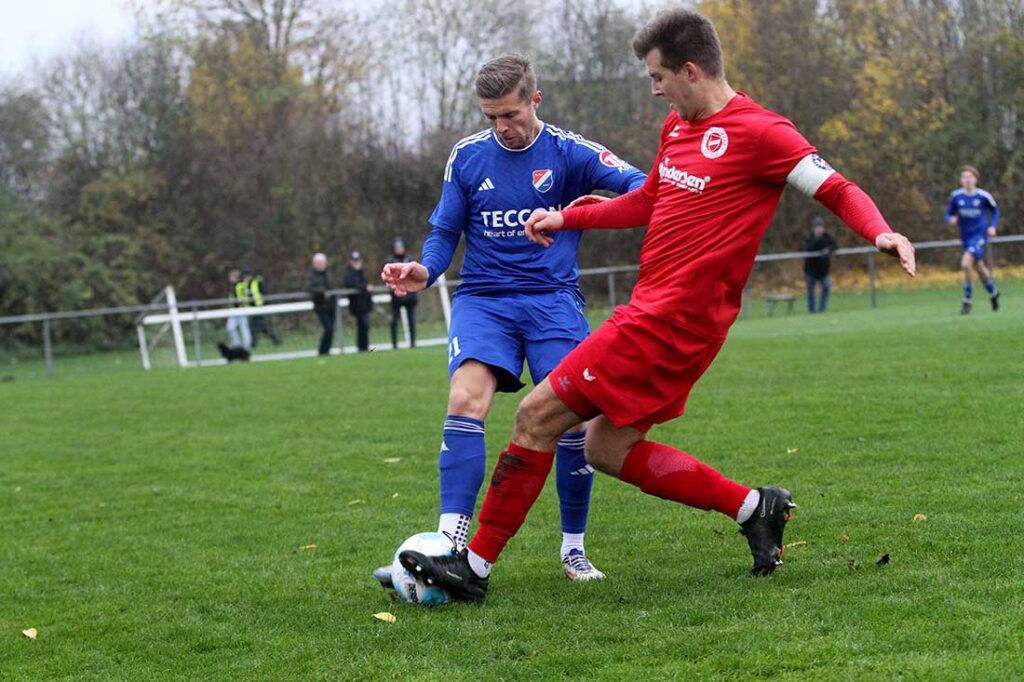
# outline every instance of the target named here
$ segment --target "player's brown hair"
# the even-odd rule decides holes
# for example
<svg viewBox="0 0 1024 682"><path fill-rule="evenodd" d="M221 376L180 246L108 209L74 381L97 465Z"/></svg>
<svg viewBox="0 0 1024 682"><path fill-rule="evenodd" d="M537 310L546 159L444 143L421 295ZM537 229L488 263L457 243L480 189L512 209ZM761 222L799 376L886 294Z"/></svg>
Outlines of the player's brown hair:
<svg viewBox="0 0 1024 682"><path fill-rule="evenodd" d="M481 99L500 99L517 89L521 99L528 99L537 91L537 81L530 60L523 55L512 53L494 59L487 63L479 70L475 83L476 94Z"/></svg>
<svg viewBox="0 0 1024 682"><path fill-rule="evenodd" d="M696 13L679 8L661 10L656 16L637 32L632 41L632 47L637 59L644 60L653 49L659 49L661 56L661 65L677 72L686 62L696 63L711 77L720 78L724 76L723 56L719 37L715 28L710 20Z"/></svg>
<svg viewBox="0 0 1024 682"><path fill-rule="evenodd" d="M980 181L980 175L978 170L974 167L970 165L963 165L960 169L960 173L966 172L970 172L975 176L976 180Z"/></svg>

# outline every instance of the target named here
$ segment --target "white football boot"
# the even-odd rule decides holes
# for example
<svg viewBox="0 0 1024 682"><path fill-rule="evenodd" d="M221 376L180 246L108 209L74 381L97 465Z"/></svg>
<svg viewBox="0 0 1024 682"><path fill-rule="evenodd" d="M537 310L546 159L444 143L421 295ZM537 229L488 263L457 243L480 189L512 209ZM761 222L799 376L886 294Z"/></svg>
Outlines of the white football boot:
<svg viewBox="0 0 1024 682"><path fill-rule="evenodd" d="M591 564L582 550L575 548L562 557L563 571L568 580L581 581L601 580L606 578L605 574Z"/></svg>
<svg viewBox="0 0 1024 682"><path fill-rule="evenodd" d="M373 571L373 578L385 589L394 589L391 571L391 565L381 566Z"/></svg>

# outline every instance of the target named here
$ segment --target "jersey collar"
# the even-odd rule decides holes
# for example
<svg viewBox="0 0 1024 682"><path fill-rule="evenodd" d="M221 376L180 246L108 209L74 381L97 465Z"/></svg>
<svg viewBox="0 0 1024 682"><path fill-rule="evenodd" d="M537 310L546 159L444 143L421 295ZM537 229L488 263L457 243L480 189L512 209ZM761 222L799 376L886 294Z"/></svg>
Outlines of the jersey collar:
<svg viewBox="0 0 1024 682"><path fill-rule="evenodd" d="M498 146L504 150L514 153L519 153L527 151L534 146L544 133L547 128L547 124L541 120L541 128L534 140L527 146L521 149L511 149L502 144L496 133L493 129L491 131L493 139Z"/></svg>

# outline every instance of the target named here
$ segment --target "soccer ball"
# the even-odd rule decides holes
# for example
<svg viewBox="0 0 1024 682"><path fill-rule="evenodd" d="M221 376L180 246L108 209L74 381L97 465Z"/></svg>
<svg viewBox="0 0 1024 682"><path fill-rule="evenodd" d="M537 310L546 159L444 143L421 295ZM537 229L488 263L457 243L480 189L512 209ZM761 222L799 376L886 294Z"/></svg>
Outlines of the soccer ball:
<svg viewBox="0 0 1024 682"><path fill-rule="evenodd" d="M428 556L451 556L454 552L453 543L447 536L436 532L424 532L412 536L403 542L394 554L391 571L394 589L403 602L431 607L442 605L449 601L449 596L442 588L430 586L419 580L399 562L399 553L408 550L413 550Z"/></svg>

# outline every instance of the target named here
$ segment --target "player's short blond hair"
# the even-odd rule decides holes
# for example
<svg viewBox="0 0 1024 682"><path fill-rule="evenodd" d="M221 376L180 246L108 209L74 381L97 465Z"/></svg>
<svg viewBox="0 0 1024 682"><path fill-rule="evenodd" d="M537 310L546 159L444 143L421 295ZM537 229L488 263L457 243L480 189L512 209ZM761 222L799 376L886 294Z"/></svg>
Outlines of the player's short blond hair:
<svg viewBox="0 0 1024 682"><path fill-rule="evenodd" d="M969 172L974 175L976 180L980 181L980 174L978 170L974 166L968 165L963 165L960 169L960 173Z"/></svg>
<svg viewBox="0 0 1024 682"><path fill-rule="evenodd" d="M523 55L512 53L494 59L485 64L478 73L475 83L476 94L481 99L496 100L504 97L513 91L517 91L521 99L529 99L537 91L537 80L529 59Z"/></svg>

